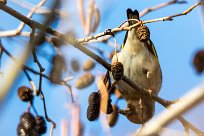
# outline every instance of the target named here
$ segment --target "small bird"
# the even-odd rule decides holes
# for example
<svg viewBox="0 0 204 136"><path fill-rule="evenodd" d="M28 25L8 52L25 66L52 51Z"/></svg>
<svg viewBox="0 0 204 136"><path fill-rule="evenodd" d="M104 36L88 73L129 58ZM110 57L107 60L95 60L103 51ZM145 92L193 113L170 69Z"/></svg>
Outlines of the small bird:
<svg viewBox="0 0 204 136"><path fill-rule="evenodd" d="M150 39L150 35L149 28L142 24L139 26L135 27L128 31L126 33L124 41L123 46L120 52L115 55L112 60L112 64L117 61L123 64L124 71L124 75L126 76L136 84L150 91L151 94L158 95L161 87L162 81L162 74L159 62L156 51L152 42ZM128 85L128 84L121 80L119 80L116 86L119 90L125 99L127 104L127 108L119 111L120 113L124 115L132 122L138 124L143 124L149 120L154 115L155 107L155 101L148 96L141 95L138 91ZM127 9L127 15L129 26L135 24L139 18L139 14L137 10L132 11L131 9Z"/></svg>

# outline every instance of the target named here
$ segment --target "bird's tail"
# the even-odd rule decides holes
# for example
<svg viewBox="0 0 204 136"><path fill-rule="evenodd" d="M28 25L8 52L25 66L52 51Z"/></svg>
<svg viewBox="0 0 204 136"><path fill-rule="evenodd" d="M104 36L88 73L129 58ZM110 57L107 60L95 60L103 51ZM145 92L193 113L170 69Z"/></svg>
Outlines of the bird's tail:
<svg viewBox="0 0 204 136"><path fill-rule="evenodd" d="M132 10L128 8L127 11L127 18L130 19L138 19L139 21L139 12L136 10L132 11ZM130 26L131 25L132 25L136 23L136 21L132 20L133 21L128 21Z"/></svg>

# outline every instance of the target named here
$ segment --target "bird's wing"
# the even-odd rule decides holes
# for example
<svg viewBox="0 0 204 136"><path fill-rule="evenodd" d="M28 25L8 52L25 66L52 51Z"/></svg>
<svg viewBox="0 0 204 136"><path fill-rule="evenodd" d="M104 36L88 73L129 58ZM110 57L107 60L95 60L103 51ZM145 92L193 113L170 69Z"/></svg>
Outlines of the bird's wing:
<svg viewBox="0 0 204 136"><path fill-rule="evenodd" d="M147 46L148 50L152 53L157 60L158 62L158 58L156 50L152 41L150 39L146 42L144 42L145 46Z"/></svg>

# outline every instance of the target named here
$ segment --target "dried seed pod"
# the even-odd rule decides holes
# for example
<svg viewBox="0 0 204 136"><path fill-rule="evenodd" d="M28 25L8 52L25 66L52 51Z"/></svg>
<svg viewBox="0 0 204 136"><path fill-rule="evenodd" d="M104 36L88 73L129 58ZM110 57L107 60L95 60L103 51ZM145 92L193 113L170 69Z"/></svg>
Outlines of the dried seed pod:
<svg viewBox="0 0 204 136"><path fill-rule="evenodd" d="M100 103L98 104L89 104L87 111L87 118L89 121L93 121L97 119L99 117L100 109Z"/></svg>
<svg viewBox="0 0 204 136"><path fill-rule="evenodd" d="M86 87L87 87L93 83L95 78L94 78L93 74L92 74L88 72L84 74L80 77L80 78L76 80L75 84L76 88L81 89L85 88Z"/></svg>
<svg viewBox="0 0 204 136"><path fill-rule="evenodd" d="M141 42L145 42L149 40L150 38L150 32L148 27L144 25L142 25L138 27L136 31L137 36Z"/></svg>
<svg viewBox="0 0 204 136"><path fill-rule="evenodd" d="M124 69L123 68L123 64L120 62L115 62L111 65L111 69L112 75L114 79L115 81L116 79L116 81L121 79L123 75Z"/></svg>
<svg viewBox="0 0 204 136"><path fill-rule="evenodd" d="M107 108L107 114L111 114L113 112L113 108L111 102L113 100L109 99L108 101Z"/></svg>
<svg viewBox="0 0 204 136"><path fill-rule="evenodd" d="M118 110L117 112L118 108L117 105L113 105L113 112L112 113L107 115L107 118L109 126L112 127L115 125L118 119Z"/></svg>
<svg viewBox="0 0 204 136"><path fill-rule="evenodd" d="M62 76L63 70L67 69L66 68L66 64L63 56L59 55L55 55L57 56L54 56L52 60L52 65L53 63L52 68L50 74L51 81L54 83L57 83L61 81L62 80Z"/></svg>
<svg viewBox="0 0 204 136"><path fill-rule="evenodd" d="M40 134L44 134L46 132L47 128L46 123L43 117L41 116L37 116L35 120L36 122L35 131Z"/></svg>
<svg viewBox="0 0 204 136"><path fill-rule="evenodd" d="M22 125L22 126L26 133L30 132L34 129L36 124L34 116L30 113L28 112L26 112L22 114L20 118L20 122Z"/></svg>
<svg viewBox="0 0 204 136"><path fill-rule="evenodd" d="M79 62L76 60L72 60L71 62L71 66L74 71L77 72L80 70Z"/></svg>
<svg viewBox="0 0 204 136"><path fill-rule="evenodd" d="M28 136L28 134L24 129L21 123L19 125L18 123L17 130L17 135L20 136Z"/></svg>
<svg viewBox="0 0 204 136"><path fill-rule="evenodd" d="M34 100L33 99L33 94L31 89L25 86L22 86L18 88L18 95L21 100L25 102L30 101Z"/></svg>
<svg viewBox="0 0 204 136"><path fill-rule="evenodd" d="M88 102L90 104L100 104L100 96L98 92L93 92L89 95Z"/></svg>
<svg viewBox="0 0 204 136"><path fill-rule="evenodd" d="M93 60L89 60L85 61L85 63L83 65L83 70L87 71L93 69L95 66L95 64Z"/></svg>
<svg viewBox="0 0 204 136"><path fill-rule="evenodd" d="M195 68L198 73L202 73L204 69L204 50L201 50L197 52L193 60L193 63Z"/></svg>

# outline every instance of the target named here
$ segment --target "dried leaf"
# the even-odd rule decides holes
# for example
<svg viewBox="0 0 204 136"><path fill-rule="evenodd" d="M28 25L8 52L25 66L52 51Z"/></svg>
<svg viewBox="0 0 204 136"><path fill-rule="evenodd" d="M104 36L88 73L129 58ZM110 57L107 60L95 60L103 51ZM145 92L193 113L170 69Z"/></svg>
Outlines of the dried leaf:
<svg viewBox="0 0 204 136"><path fill-rule="evenodd" d="M107 118L109 126L112 127L115 125L118 119L118 110L117 112L118 108L117 105L113 105L113 112L112 113L107 115Z"/></svg>
<svg viewBox="0 0 204 136"><path fill-rule="evenodd" d="M95 66L95 64L93 60L87 60L83 65L83 70L87 71L93 69Z"/></svg>
<svg viewBox="0 0 204 136"><path fill-rule="evenodd" d="M86 20L87 18L86 23L86 35L90 35L92 23L93 17L94 7L95 3L94 0L90 0L89 3L89 5L87 17Z"/></svg>
<svg viewBox="0 0 204 136"><path fill-rule="evenodd" d="M80 77L80 78L76 80L75 84L76 88L81 89L85 88L86 87L87 87L93 83L95 78L94 78L93 74L92 74L88 72L84 74Z"/></svg>
<svg viewBox="0 0 204 136"><path fill-rule="evenodd" d="M99 10L95 5L94 10L94 23L92 28L92 32L95 32L97 29L99 25L100 21L100 11Z"/></svg>
<svg viewBox="0 0 204 136"><path fill-rule="evenodd" d="M105 113L107 113L107 108L109 97L109 95L107 91L107 87L105 85L103 81L103 80L102 76L101 79L100 77L97 83L97 86L100 92L101 96L100 110Z"/></svg>
<svg viewBox="0 0 204 136"><path fill-rule="evenodd" d="M66 68L66 64L64 59L63 56L59 55L57 55L53 57L52 62L53 65L52 66L51 73L50 71L51 82L56 83L60 82L62 79L63 70L67 69Z"/></svg>

